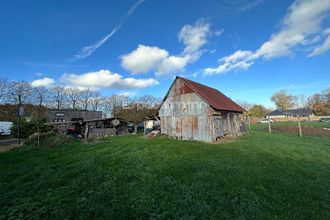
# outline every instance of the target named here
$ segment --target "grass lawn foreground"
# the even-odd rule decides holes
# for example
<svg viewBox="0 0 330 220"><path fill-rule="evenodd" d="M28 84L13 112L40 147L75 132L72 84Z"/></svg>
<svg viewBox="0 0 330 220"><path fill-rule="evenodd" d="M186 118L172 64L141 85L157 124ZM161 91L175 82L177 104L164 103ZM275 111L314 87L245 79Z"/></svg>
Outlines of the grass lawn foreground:
<svg viewBox="0 0 330 220"><path fill-rule="evenodd" d="M330 137L320 136L305 136L300 139L297 135L278 132L267 133L267 125L254 125L249 134L225 144L208 144L199 142L170 140L164 137L146 139L141 136L112 137L96 143L85 144L80 142L51 148L28 148L14 149L8 152L0 153L0 219L70 218L93 219L97 218L110 219L171 219L175 218L192 219L330 219Z"/></svg>

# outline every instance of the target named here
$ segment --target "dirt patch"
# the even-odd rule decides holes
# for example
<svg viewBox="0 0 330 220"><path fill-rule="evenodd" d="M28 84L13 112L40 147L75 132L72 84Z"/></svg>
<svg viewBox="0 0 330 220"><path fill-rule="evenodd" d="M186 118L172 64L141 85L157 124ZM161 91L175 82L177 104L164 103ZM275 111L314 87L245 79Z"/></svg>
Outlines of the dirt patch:
<svg viewBox="0 0 330 220"><path fill-rule="evenodd" d="M320 136L330 136L330 130L329 128L325 128L306 126L302 126L302 133L303 135ZM297 134L298 136L298 126L274 126L272 129L276 131L286 132L291 133Z"/></svg>
<svg viewBox="0 0 330 220"><path fill-rule="evenodd" d="M0 149L0 153L3 152L9 151L9 150L20 146L16 145L18 144L11 144L13 145L1 146Z"/></svg>

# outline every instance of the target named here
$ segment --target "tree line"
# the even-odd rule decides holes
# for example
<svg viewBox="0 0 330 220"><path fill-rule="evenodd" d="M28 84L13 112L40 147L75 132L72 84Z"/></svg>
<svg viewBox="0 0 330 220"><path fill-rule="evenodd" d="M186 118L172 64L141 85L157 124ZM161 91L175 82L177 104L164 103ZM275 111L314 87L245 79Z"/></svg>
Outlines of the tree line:
<svg viewBox="0 0 330 220"><path fill-rule="evenodd" d="M281 90L276 92L272 95L271 100L275 105L277 109L284 110L288 110L298 108L307 108L312 109L314 114L318 116L330 115L330 88L320 91L308 97L303 94L298 95L294 95L289 93L285 90ZM249 115L253 117L262 117L273 110L271 109L259 104L251 104L245 101L238 101L241 106L247 110Z"/></svg>
<svg viewBox="0 0 330 220"><path fill-rule="evenodd" d="M0 104L2 107L1 116L2 121L5 114L9 112L13 115L17 115L17 105L24 105L25 110L32 111L39 111L47 109L56 109L61 110L65 109L80 110L102 111L105 117L124 115L130 115L127 109L133 109L130 111L141 111L141 113L147 109L157 109L161 102L161 98L149 95L131 98L125 95L115 94L108 96L104 96L98 91L89 89L69 88L61 86L57 86L49 88L42 86L33 87L29 82L23 81L9 81L4 78L0 78Z"/></svg>

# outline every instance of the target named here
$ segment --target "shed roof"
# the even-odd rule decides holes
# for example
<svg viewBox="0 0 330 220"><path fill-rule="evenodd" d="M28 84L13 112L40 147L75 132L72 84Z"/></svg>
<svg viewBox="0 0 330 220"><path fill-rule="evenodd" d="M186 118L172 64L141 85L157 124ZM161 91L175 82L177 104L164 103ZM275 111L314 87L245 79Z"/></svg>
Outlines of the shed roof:
<svg viewBox="0 0 330 220"><path fill-rule="evenodd" d="M238 112L242 112L247 111L243 109L243 108L233 101L228 97L219 91L215 89L201 84L181 77L177 77L176 79L180 79L191 89L212 107L217 110L233 111Z"/></svg>
<svg viewBox="0 0 330 220"><path fill-rule="evenodd" d="M130 121L128 120L123 118L117 117L109 117L107 118L100 118L88 120L84 120L84 122L89 122L104 121L108 121L117 119L118 120L121 122L129 123L128 122Z"/></svg>

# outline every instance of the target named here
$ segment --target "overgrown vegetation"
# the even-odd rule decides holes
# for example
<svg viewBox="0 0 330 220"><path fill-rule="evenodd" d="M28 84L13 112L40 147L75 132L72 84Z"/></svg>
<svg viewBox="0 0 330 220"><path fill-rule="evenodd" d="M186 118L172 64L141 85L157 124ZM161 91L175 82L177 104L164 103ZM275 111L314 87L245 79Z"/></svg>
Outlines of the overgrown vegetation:
<svg viewBox="0 0 330 220"><path fill-rule="evenodd" d="M47 148L59 146L70 144L71 144L77 141L76 138L72 137L72 136L59 133L51 131L47 131L49 132L42 133L40 134L39 138L40 143L40 147L49 147ZM24 141L24 146L35 147L39 146L38 145L38 136L36 133L32 135L29 138Z"/></svg>
<svg viewBox="0 0 330 220"><path fill-rule="evenodd" d="M27 120L22 119L20 125L20 137L24 139L37 132L38 130L38 124L39 126L39 131L40 133L44 133L52 130L53 128L52 126L48 125L44 125L43 121L39 121L33 120L30 122L25 121ZM12 130L12 133L13 137L17 137L18 129L18 124L16 120L11 130Z"/></svg>
<svg viewBox="0 0 330 220"><path fill-rule="evenodd" d="M279 132L265 133L267 125L262 124L254 126L249 134L227 144L210 144L195 142L170 140L165 138L147 139L137 135L110 138L97 143L89 144L75 143L54 148L41 148L37 151L26 148L16 149L0 154L0 219L35 218L72 218L93 219L97 218L112 219L144 219L148 218L169 219L177 218L192 219L330 219L329 203L330 199L330 138L305 136L299 139L296 135Z"/></svg>

